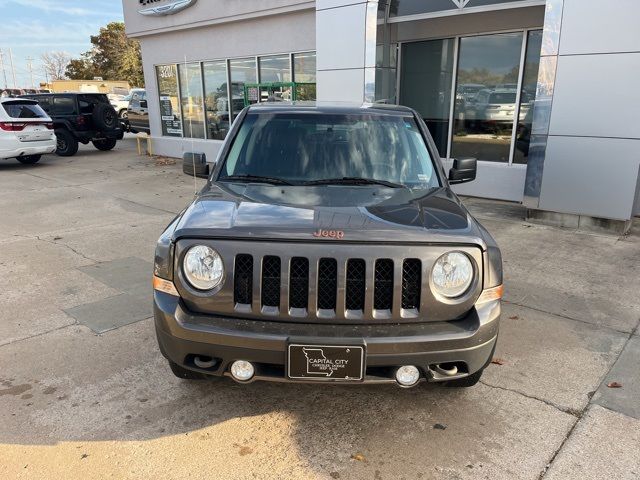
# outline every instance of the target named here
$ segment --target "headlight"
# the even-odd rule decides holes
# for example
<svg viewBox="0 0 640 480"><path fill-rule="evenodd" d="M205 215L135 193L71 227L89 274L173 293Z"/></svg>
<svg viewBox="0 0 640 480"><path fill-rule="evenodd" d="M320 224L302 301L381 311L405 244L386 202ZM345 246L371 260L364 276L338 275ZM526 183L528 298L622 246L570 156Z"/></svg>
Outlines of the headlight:
<svg viewBox="0 0 640 480"><path fill-rule="evenodd" d="M190 248L184 257L183 266L184 273L189 283L195 288L199 290L211 290L221 283L224 273L224 268L222 260L218 252L207 246L199 245Z"/></svg>
<svg viewBox="0 0 640 480"><path fill-rule="evenodd" d="M474 274L473 266L468 256L461 252L450 252L441 256L436 262L431 273L434 292L448 298L455 298L460 296L467 292L473 280Z"/></svg>

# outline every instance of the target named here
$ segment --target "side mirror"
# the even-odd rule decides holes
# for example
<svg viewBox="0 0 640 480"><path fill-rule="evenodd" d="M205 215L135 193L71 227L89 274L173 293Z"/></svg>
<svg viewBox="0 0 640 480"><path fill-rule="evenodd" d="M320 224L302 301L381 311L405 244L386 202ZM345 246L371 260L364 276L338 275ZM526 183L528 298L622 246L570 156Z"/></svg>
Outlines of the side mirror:
<svg viewBox="0 0 640 480"><path fill-rule="evenodd" d="M141 100L140 103L140 108L148 108L148 104L147 100Z"/></svg>
<svg viewBox="0 0 640 480"><path fill-rule="evenodd" d="M453 165L449 172L449 184L457 184L469 182L475 180L477 169L477 160L474 158L464 158L460 159L454 159Z"/></svg>
<svg viewBox="0 0 640 480"><path fill-rule="evenodd" d="M183 156L183 173L200 178L208 178L209 174L209 166L206 161L206 155L203 153L185 152Z"/></svg>

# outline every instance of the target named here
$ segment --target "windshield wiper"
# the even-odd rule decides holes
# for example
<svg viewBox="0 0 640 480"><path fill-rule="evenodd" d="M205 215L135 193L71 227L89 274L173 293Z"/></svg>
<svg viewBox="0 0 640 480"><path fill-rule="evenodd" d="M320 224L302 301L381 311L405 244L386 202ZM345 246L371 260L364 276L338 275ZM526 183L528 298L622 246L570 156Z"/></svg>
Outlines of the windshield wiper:
<svg viewBox="0 0 640 480"><path fill-rule="evenodd" d="M217 180L222 181L231 181L254 182L265 183L269 184L278 185L293 185L289 182L280 178L274 177L255 175L245 174L247 175L233 175L222 177Z"/></svg>
<svg viewBox="0 0 640 480"><path fill-rule="evenodd" d="M304 182L304 185L330 185L334 184L339 185L380 185L392 188L408 188L404 185L384 180L356 177L342 177L340 178L322 179Z"/></svg>

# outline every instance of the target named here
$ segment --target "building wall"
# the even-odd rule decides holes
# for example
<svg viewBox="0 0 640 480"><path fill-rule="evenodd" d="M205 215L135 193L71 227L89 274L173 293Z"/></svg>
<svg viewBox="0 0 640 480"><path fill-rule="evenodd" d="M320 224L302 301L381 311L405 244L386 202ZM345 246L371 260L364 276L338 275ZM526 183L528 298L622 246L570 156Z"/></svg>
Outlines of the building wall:
<svg viewBox="0 0 640 480"><path fill-rule="evenodd" d="M271 16L293 11L315 9L315 2L307 0L200 0L193 6L174 15L170 15L159 17L147 17L137 13L143 7L138 0L123 0L123 8L127 35L134 37L156 33L169 30L186 29L224 23L236 22L263 16Z"/></svg>
<svg viewBox="0 0 640 480"><path fill-rule="evenodd" d="M523 8L511 9L480 13L466 14L392 24L391 29L391 41L403 42L430 39L448 38L454 36L474 35L489 32L504 31L531 28L541 28L544 23L544 6L534 6Z"/></svg>
<svg viewBox="0 0 640 480"><path fill-rule="evenodd" d="M622 220L627 220L640 212L638 198L640 186L640 118L637 113L640 97L637 81L640 76L640 37L637 20L640 16L640 3L635 0L618 0L607 3L606 12L600 0L564 0L553 98L538 208L558 212Z"/></svg>
<svg viewBox="0 0 640 480"><path fill-rule="evenodd" d="M150 125L156 151L164 155L179 157L186 151L206 152L208 161L215 159L223 141L212 140L186 139L162 136L155 66L161 64L201 61L310 50L315 50L315 10L294 10L294 11L271 16L261 16L251 19L229 23L222 23L184 30L170 31L140 37L148 98ZM189 9L173 17L180 18ZM198 2L195 8L205 1Z"/></svg>

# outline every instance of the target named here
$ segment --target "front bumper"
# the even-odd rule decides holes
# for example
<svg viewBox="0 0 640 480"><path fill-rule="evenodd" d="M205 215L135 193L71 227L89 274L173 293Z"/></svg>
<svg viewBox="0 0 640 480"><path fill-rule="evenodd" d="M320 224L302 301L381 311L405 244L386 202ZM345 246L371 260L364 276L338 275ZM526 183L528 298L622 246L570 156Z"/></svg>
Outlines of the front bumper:
<svg viewBox="0 0 640 480"><path fill-rule="evenodd" d="M421 371L421 379L435 382L462 378L481 370L490 362L497 339L501 307L498 299L473 308L465 318L454 321L417 324L344 325L279 322L217 317L189 312L177 297L154 291L154 312L156 331L161 352L169 360L187 369L216 376L229 375L230 364L237 359L251 361L257 369L253 380L292 381L286 377L285 370L287 346L291 343L309 345L342 345L365 344L366 351L364 383L395 383L395 370L401 365L416 365ZM444 364L455 364L459 366L457 375L449 376L441 374L434 366ZM196 356L214 359L214 366L205 369L197 367L194 362Z"/></svg>

